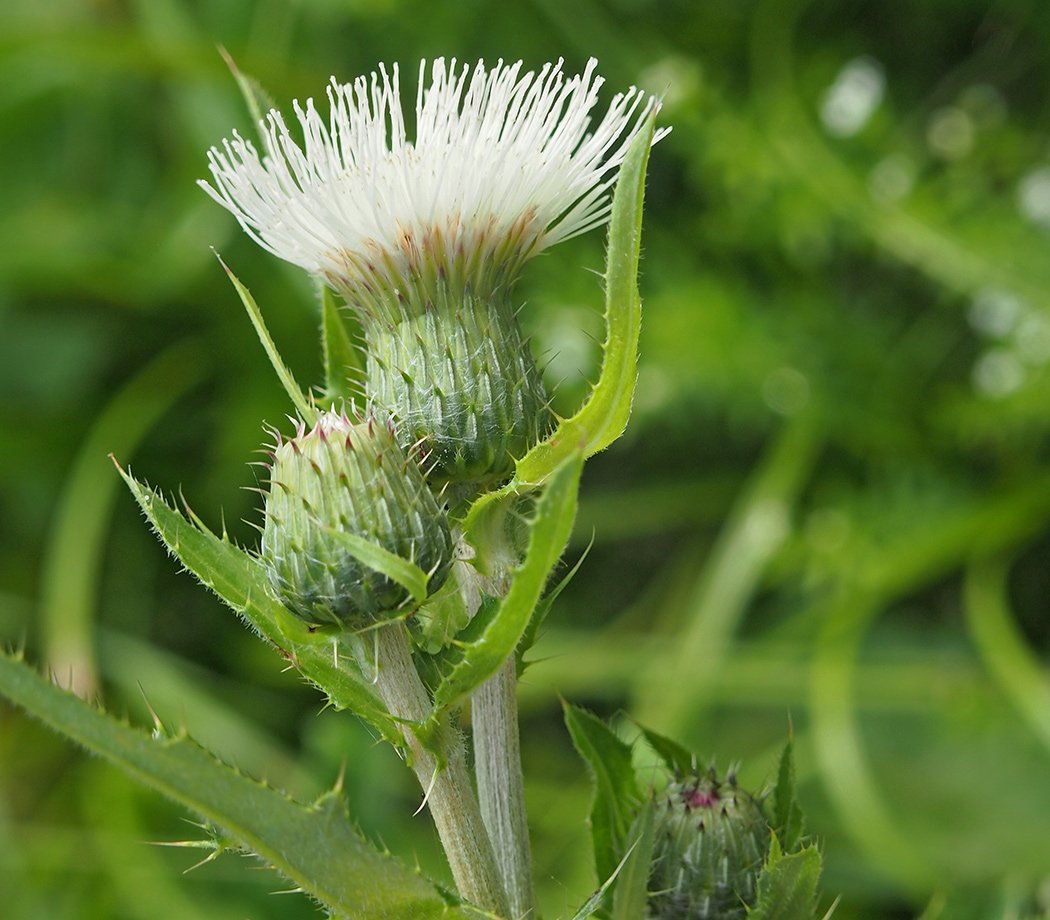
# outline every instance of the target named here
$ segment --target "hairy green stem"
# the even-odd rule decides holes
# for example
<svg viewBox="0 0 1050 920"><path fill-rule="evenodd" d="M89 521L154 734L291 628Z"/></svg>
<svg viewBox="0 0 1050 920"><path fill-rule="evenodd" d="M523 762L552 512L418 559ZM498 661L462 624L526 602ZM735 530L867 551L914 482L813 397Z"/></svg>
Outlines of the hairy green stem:
<svg viewBox="0 0 1050 920"><path fill-rule="evenodd" d="M467 900L479 907L500 916L509 916L509 908L491 843L471 784L461 737L450 725L445 725L437 736L444 765L440 766L438 757L422 745L412 731L406 732L406 743L412 766L426 795L426 799L459 892ZM394 717L416 723L424 721L430 713L431 701L412 660L410 640L405 624L397 622L355 639L355 650L365 672L372 673L377 689Z"/></svg>
<svg viewBox="0 0 1050 920"><path fill-rule="evenodd" d="M482 816L495 849L497 865L510 901L511 913L514 918L530 917L533 909L532 872L520 753L516 689L516 661L512 655L498 672L478 689L472 699L472 716L477 784Z"/></svg>

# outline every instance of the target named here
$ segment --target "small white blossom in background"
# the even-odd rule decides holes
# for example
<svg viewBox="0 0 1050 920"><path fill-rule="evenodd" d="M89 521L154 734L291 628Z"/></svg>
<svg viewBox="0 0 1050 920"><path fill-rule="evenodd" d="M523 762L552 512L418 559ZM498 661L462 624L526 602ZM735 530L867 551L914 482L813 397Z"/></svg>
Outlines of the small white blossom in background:
<svg viewBox="0 0 1050 920"><path fill-rule="evenodd" d="M974 120L969 113L960 107L952 105L939 108L930 117L927 128L927 143L932 153L944 160L952 161L961 159L972 152L976 139L976 132Z"/></svg>
<svg viewBox="0 0 1050 920"><path fill-rule="evenodd" d="M864 128L881 103L885 93L885 76L881 64L871 57L863 56L853 59L845 64L825 93L820 107L820 117L828 133L834 136L844 138L853 136Z"/></svg>
<svg viewBox="0 0 1050 920"><path fill-rule="evenodd" d="M1018 184L1017 193L1017 203L1022 214L1030 221L1046 228L1050 228L1050 167L1044 166L1035 169L1026 174Z"/></svg>
<svg viewBox="0 0 1050 920"><path fill-rule="evenodd" d="M1029 311L1029 305L1013 292L999 288L990 286L981 289L975 295L967 315L970 326L981 335L993 339L1003 339L1015 329L1023 315Z"/></svg>
<svg viewBox="0 0 1050 920"><path fill-rule="evenodd" d="M614 96L602 119L591 124L602 81L592 58L582 74L566 78L559 62L523 74L523 64L470 65L441 59L421 64L415 105L416 139L407 138L397 65L343 85L333 79L328 89L329 113L321 114L312 100L293 106L304 137L300 145L277 110L269 112L263 125L265 151L236 134L209 153L213 184L201 181L202 188L237 217L245 231L266 250L319 276L346 293L361 285L397 288L406 279L431 274L483 288L513 280L521 263L549 246L603 224L610 216L610 190L627 149L659 101L634 88Z"/></svg>

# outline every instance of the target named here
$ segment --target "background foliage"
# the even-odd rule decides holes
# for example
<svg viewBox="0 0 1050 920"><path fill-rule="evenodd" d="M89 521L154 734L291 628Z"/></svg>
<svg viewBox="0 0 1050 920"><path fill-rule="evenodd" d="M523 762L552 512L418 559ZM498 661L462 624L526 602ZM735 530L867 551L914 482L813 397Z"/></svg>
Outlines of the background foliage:
<svg viewBox="0 0 1050 920"><path fill-rule="evenodd" d="M524 687L523 743L542 905L556 918L595 886L585 833L588 781L562 725L557 693L606 715L622 710L726 764L740 761L745 783L769 779L790 719L796 735L803 806L827 853L826 892L843 895L839 917L1023 917L1050 878L1050 686L1048 682L1050 303L1050 10L1038 0L892 2L620 0L430 3L401 0L122 0L7 0L0 10L0 161L5 179L0 221L0 421L5 433L0 490L0 638L143 723L152 707L246 770L307 799L333 784L343 762L352 810L362 829L435 874L444 870L411 775L352 718L329 711L155 544L105 456L111 450L156 484L181 485L198 513L248 541L259 515L252 466L263 419L278 422L289 407L209 246L215 246L254 293L298 378L319 380L318 308L303 277L261 253L193 183L205 173L205 148L249 120L215 45L222 44L280 100L319 94L330 73L346 79L395 59L412 75L419 57L566 59L573 70L594 54L613 88L636 82L666 94L665 120L675 128L651 158L645 244L643 374L629 436L588 466L572 558L595 546L550 616ZM299 896L272 897L277 879L230 855L181 877L203 852L144 845L201 836L178 812L4 706L0 710L0 887L11 919L310 917L314 911ZM601 235L593 234L532 263L520 289L527 322L567 410L594 374L600 318Z"/></svg>

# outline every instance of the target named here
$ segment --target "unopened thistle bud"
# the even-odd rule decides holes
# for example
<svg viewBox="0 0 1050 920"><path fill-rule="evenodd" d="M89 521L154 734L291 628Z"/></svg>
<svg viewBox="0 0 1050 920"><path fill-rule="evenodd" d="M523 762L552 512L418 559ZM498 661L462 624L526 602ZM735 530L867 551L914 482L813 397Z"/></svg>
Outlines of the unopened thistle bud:
<svg viewBox="0 0 1050 920"><path fill-rule="evenodd" d="M591 59L583 73L567 78L559 62L528 73L520 62L470 65L440 59L420 65L413 140L407 134L397 66L328 89L329 113L321 114L311 100L295 109L303 141L295 136L275 109L262 124L264 151L236 135L210 153L212 182L201 184L267 250L310 271L342 295L361 323L369 353L365 396L394 415L404 448L420 439L431 454L432 481L483 485L510 475L514 461L543 436L551 420L542 381L515 316L511 290L524 263L548 247L603 224L609 218L612 186L626 152L660 102L634 88L614 96L602 118L593 117L602 81Z"/></svg>
<svg viewBox="0 0 1050 920"><path fill-rule="evenodd" d="M669 785L656 802L653 859L648 890L648 919L653 920L742 920L757 897L757 884L771 843L771 828L760 802L737 786L734 777L719 781L713 769Z"/></svg>
<svg viewBox="0 0 1050 920"><path fill-rule="evenodd" d="M432 482L473 482L480 485L509 476L514 462L545 435L551 420L544 384L509 303L497 297L486 302L466 293L449 302L447 295L426 302L421 312L393 323L369 323L365 328L368 345L367 384L372 399L396 413L398 430L404 442L424 444L432 466Z"/></svg>
<svg viewBox="0 0 1050 920"><path fill-rule="evenodd" d="M429 591L439 588L447 576L452 559L452 542L445 514L427 486L417 458L401 449L390 423L372 418L354 422L345 413L324 412L312 429L300 428L292 439L280 441L274 451L269 490L266 496L261 553L275 591L288 609L307 622L358 629L405 611L411 596L404 587L360 561L340 534L359 536L429 572Z"/></svg>

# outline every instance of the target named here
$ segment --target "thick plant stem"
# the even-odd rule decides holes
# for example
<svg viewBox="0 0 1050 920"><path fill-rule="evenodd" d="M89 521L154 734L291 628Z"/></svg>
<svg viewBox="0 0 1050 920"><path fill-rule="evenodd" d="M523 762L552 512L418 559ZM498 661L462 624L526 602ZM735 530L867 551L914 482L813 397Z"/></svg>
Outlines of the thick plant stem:
<svg viewBox="0 0 1050 920"><path fill-rule="evenodd" d="M495 850L497 865L510 900L511 914L514 918L531 917L533 909L532 872L520 753L516 690L516 661L512 655L497 673L478 689L472 698L472 716L477 783L482 816Z"/></svg>
<svg viewBox="0 0 1050 920"><path fill-rule="evenodd" d="M423 746L409 730L405 734L411 765L426 793L426 799L460 895L478 907L502 917L509 916L509 906L499 874L492 846L472 788L462 740L452 726L444 725L438 735L445 765L440 770L438 758ZM396 621L354 641L363 668L373 675L377 689L393 716L413 722L422 722L430 713L431 701L412 660L409 635L404 624Z"/></svg>

